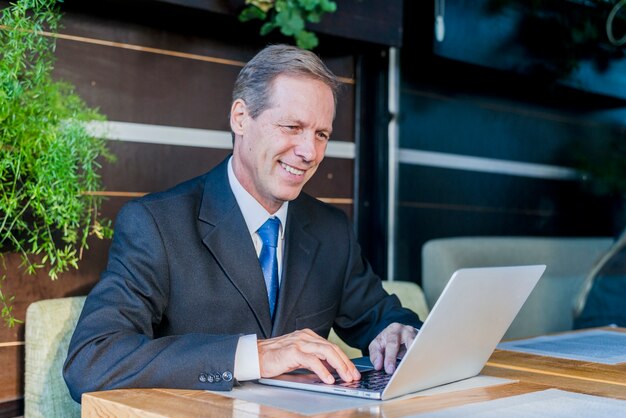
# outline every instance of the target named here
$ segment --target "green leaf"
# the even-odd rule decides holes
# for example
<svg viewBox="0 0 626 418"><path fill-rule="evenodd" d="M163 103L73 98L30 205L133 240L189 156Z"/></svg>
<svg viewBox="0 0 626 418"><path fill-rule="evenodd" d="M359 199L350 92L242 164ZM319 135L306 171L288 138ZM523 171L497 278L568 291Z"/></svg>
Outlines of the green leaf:
<svg viewBox="0 0 626 418"><path fill-rule="evenodd" d="M276 13L280 13L286 10L288 10L295 7L292 3L293 0L276 0L274 7Z"/></svg>
<svg viewBox="0 0 626 418"><path fill-rule="evenodd" d="M241 22L245 22L256 19L261 20L265 20L267 16L267 13L263 12L261 9L254 5L250 5L241 12L238 17Z"/></svg>
<svg viewBox="0 0 626 418"><path fill-rule="evenodd" d="M276 23L280 28L281 33L287 36L291 36L295 35L303 30L305 23L301 15L297 11L291 10L288 10L281 12L276 15Z"/></svg>
<svg viewBox="0 0 626 418"><path fill-rule="evenodd" d="M296 42L298 47L305 49L312 49L317 46L319 42L317 37L314 33L307 31L302 31L296 34Z"/></svg>
<svg viewBox="0 0 626 418"><path fill-rule="evenodd" d="M260 34L263 35L263 36L268 34L278 26L273 22L265 22L267 23L263 24L260 30Z"/></svg>
<svg viewBox="0 0 626 418"><path fill-rule="evenodd" d="M303 8L308 11L312 11L313 10L318 6L319 2L319 0L298 0L298 2L301 6Z"/></svg>
<svg viewBox="0 0 626 418"><path fill-rule="evenodd" d="M322 12L332 13L336 11L337 7L336 2L335 2L331 0L319 0L319 8L320 8Z"/></svg>
<svg viewBox="0 0 626 418"><path fill-rule="evenodd" d="M318 23L321 21L321 17L323 13L319 13L312 12L307 15L307 21L314 23Z"/></svg>

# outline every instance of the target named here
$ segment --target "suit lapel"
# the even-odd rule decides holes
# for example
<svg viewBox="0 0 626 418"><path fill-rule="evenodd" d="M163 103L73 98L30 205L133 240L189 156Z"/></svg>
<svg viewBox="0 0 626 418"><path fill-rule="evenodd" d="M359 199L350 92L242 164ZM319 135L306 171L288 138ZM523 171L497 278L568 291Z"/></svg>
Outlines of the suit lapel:
<svg viewBox="0 0 626 418"><path fill-rule="evenodd" d="M319 243L320 242L305 229L309 221L297 199L290 203L285 238L285 247L283 261L283 270L274 326L272 330L272 336L281 335L291 330L286 330L287 319L291 316L294 309L298 303L303 289L314 261Z"/></svg>
<svg viewBox="0 0 626 418"><path fill-rule="evenodd" d="M271 335L272 323L269 313L269 307L265 285L254 247L243 217L228 183L227 160L208 173L199 213L200 229L203 242L219 264L224 273L245 299L256 317L263 334L263 338L267 338Z"/></svg>

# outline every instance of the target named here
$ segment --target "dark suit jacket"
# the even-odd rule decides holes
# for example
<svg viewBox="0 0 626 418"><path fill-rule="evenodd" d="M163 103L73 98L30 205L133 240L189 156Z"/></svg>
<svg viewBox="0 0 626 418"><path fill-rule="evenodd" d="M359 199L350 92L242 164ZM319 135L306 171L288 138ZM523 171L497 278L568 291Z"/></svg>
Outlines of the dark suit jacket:
<svg viewBox="0 0 626 418"><path fill-rule="evenodd" d="M378 278L362 258L350 222L342 212L305 194L290 202L285 231L284 265L275 321L271 322L264 279L252 241L227 179L226 161L210 172L167 191L126 203L118 215L106 270L88 297L71 341L63 374L73 397L79 402L82 392L127 387L163 387L220 390L231 390L234 381L227 378L233 369L234 356L239 336L253 333L265 339L308 327L326 338L332 325L345 342L365 350L372 339L392 321L420 327L418 316L401 307L396 297L385 293Z"/></svg>

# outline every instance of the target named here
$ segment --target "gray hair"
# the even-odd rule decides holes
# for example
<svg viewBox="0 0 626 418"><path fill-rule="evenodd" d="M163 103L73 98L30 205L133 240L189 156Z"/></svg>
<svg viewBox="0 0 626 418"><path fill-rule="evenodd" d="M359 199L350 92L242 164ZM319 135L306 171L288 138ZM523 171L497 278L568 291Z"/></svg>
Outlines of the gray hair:
<svg viewBox="0 0 626 418"><path fill-rule="evenodd" d="M337 78L326 66L317 55L309 51L298 48L294 46L280 44L278 45L271 45L263 49L246 64L240 72L235 83L233 91L233 101L241 99L245 102L251 117L254 119L271 106L270 99L272 82L280 75L309 78L323 82L331 89L336 107L338 93L340 84Z"/></svg>

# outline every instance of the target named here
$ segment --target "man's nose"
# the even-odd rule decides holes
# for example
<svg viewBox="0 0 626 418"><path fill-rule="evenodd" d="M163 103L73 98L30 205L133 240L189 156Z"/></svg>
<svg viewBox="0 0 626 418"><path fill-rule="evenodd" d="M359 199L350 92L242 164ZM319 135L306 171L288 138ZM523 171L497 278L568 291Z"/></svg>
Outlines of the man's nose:
<svg viewBox="0 0 626 418"><path fill-rule="evenodd" d="M301 135L297 144L295 148L295 153L305 161L314 161L317 156L316 141L315 132L306 131Z"/></svg>

